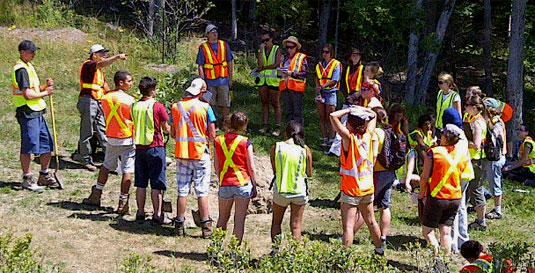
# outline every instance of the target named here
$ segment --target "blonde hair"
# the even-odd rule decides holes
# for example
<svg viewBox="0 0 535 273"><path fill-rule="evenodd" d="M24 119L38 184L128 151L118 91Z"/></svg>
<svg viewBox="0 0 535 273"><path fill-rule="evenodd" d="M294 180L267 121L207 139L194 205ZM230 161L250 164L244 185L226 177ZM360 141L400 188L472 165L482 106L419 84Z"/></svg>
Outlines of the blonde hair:
<svg viewBox="0 0 535 273"><path fill-rule="evenodd" d="M452 76L449 73L445 72L441 72L438 76L439 81L441 79L449 83L449 87L455 91L458 92L459 90L457 86L454 82L454 80Z"/></svg>
<svg viewBox="0 0 535 273"><path fill-rule="evenodd" d="M484 94L479 86L469 86L466 91L467 95L470 94L470 96L477 96L482 98L486 96L486 94Z"/></svg>
<svg viewBox="0 0 535 273"><path fill-rule="evenodd" d="M365 65L368 67L370 67L370 71L374 74L374 78L382 75L384 72L382 68L379 64L378 62L374 61L367 64Z"/></svg>

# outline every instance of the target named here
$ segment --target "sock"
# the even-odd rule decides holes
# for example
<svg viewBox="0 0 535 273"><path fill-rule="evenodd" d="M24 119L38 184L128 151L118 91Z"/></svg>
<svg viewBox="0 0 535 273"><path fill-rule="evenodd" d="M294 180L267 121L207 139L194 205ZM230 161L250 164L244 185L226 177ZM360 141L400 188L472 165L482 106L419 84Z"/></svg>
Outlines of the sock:
<svg viewBox="0 0 535 273"><path fill-rule="evenodd" d="M43 170L41 170L38 172L42 175L48 175L49 174L49 170L47 169Z"/></svg>
<svg viewBox="0 0 535 273"><path fill-rule="evenodd" d="M476 219L476 222L480 224L481 225L485 225L486 224L485 219Z"/></svg>
<svg viewBox="0 0 535 273"><path fill-rule="evenodd" d="M386 236L382 236L380 237L382 241L386 241Z"/></svg>
<svg viewBox="0 0 535 273"><path fill-rule="evenodd" d="M104 184L97 182L95 186L97 190L103 190L103 188L105 184Z"/></svg>
<svg viewBox="0 0 535 273"><path fill-rule="evenodd" d="M204 222L210 221L212 219L209 217L207 218L202 218L200 219L201 223Z"/></svg>
<svg viewBox="0 0 535 273"><path fill-rule="evenodd" d="M383 247L378 247L380 248L375 248L375 253L380 255L384 255L384 251Z"/></svg>
<svg viewBox="0 0 535 273"><path fill-rule="evenodd" d="M23 179L27 179L27 178L31 177L31 173L26 173L28 174L23 174Z"/></svg>
<svg viewBox="0 0 535 273"><path fill-rule="evenodd" d="M177 216L176 219L177 222L184 222L185 221L185 217L184 216L180 217Z"/></svg>
<svg viewBox="0 0 535 273"><path fill-rule="evenodd" d="M127 199L129 195L130 194L120 194L120 199Z"/></svg>
<svg viewBox="0 0 535 273"><path fill-rule="evenodd" d="M497 213L502 214L502 211L501 206L495 206L495 208L494 208Z"/></svg>

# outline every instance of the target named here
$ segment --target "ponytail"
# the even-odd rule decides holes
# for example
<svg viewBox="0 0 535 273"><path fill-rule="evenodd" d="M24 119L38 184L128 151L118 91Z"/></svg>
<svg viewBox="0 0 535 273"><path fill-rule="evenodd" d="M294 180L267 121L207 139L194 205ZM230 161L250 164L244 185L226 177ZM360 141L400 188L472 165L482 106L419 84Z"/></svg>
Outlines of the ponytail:
<svg viewBox="0 0 535 273"><path fill-rule="evenodd" d="M294 121L291 121L287 124L286 129L286 134L287 138L292 138L295 144L296 144L304 148L305 147L304 134L304 130L302 125L301 124Z"/></svg>

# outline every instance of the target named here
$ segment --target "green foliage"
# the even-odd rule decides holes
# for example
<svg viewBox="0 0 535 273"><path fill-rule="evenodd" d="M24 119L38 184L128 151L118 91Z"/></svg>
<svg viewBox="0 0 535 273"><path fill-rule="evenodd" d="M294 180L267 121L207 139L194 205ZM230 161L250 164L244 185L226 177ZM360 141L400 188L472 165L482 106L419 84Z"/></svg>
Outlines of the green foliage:
<svg viewBox="0 0 535 273"><path fill-rule="evenodd" d="M268 28L274 29L284 34L293 35L297 35L298 37L302 37L302 32L308 30L312 22L311 14L312 10L308 5L308 1L301 0L297 1L277 0L266 0L264 1L259 1L257 8L258 20Z"/></svg>
<svg viewBox="0 0 535 273"><path fill-rule="evenodd" d="M535 246L524 241L522 242L509 241L511 242L494 242L489 245L488 249L490 254L494 259L494 266L495 272L500 272L501 268L505 265L505 261L509 260L514 268L519 269L526 269L530 266L533 267L533 259L535 254L529 250Z"/></svg>
<svg viewBox="0 0 535 273"><path fill-rule="evenodd" d="M449 268L451 263L451 257L446 254L441 248L438 253L430 246L426 248L421 246L419 242L413 243L412 242L405 245L407 252L408 250L413 262L413 265L417 268L416 272L449 272Z"/></svg>
<svg viewBox="0 0 535 273"><path fill-rule="evenodd" d="M250 249L248 247L246 242L242 245L240 245L236 237L233 235L228 243L225 242L225 238L228 233L219 228L213 230L210 244L207 248L207 253L210 265L216 266L219 271L224 272L241 272L252 268L253 260Z"/></svg>
<svg viewBox="0 0 535 273"><path fill-rule="evenodd" d="M142 256L138 254L132 253L128 256L128 257L123 260L122 265L120 269L120 272L125 273L152 273L159 272L154 267L149 264L152 259L150 256Z"/></svg>
<svg viewBox="0 0 535 273"><path fill-rule="evenodd" d="M161 79L158 86L159 90L156 97L157 100L163 103L166 108L170 108L172 104L182 99L184 95L186 89L194 78L198 77L196 73L196 65L191 64L181 68L177 72L173 73L167 74Z"/></svg>
<svg viewBox="0 0 535 273"><path fill-rule="evenodd" d="M34 273L49 272L58 272L58 268L49 269L45 268L40 262L35 259L33 250L30 249L30 245L32 240L32 234L27 234L23 237L19 238L14 237L12 233L7 233L7 234L0 236L0 272L30 272Z"/></svg>

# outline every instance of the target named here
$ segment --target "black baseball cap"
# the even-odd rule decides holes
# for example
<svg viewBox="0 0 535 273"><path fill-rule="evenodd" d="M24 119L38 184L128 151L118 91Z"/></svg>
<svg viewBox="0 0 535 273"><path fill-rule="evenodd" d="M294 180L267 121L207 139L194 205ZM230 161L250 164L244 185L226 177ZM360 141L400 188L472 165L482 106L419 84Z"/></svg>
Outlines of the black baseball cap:
<svg viewBox="0 0 535 273"><path fill-rule="evenodd" d="M35 51L39 49L41 49L35 45L32 41L28 40L24 40L18 45L18 49L19 51L24 50L28 50Z"/></svg>

